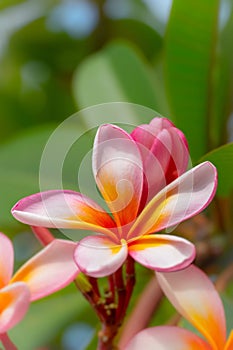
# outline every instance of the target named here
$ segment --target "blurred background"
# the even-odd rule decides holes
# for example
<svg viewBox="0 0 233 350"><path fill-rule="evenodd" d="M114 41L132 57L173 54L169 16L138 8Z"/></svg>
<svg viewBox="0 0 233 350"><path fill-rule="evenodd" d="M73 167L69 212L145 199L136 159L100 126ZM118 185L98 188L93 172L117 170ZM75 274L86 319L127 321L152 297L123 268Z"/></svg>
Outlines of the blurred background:
<svg viewBox="0 0 233 350"><path fill-rule="evenodd" d="M145 0L107 1L75 0L57 1L53 0L39 1L35 0L23 1L7 1L0 3L0 29L1 41L0 45L1 73L1 113L1 141L4 141L21 130L51 122L59 122L78 110L84 107L82 102L76 96L79 88L75 86L75 78L79 79L78 68L97 52L116 40L126 43L146 64L151 64L151 69L155 68L162 51L162 40L171 2L170 0L160 1ZM96 79L91 73L89 79ZM132 80L137 79L133 75Z"/></svg>
<svg viewBox="0 0 233 350"><path fill-rule="evenodd" d="M77 0L5 0L0 2L0 206L0 229L12 237L16 251L16 266L40 248L30 231L11 217L10 210L17 200L39 190L39 168L42 151L49 137L58 125L72 114L86 107L105 102L130 102L148 107L173 120L177 126L183 130L188 140L193 163L206 159L222 165L219 174L220 181L218 193L220 199L230 196L233 186L231 171L233 167L232 148L233 130L232 112L233 108L233 0ZM20 349L33 350L50 343L46 349L82 350L92 336L96 323L95 317L87 312L88 307L72 286L66 291L33 305L25 321L11 332ZM229 147L225 153L207 153L227 143ZM226 217L220 218L220 222L231 225L228 212ZM80 120L80 126L85 132L85 120ZM217 228L227 231L228 227ZM25 331L28 337L25 341ZM140 123L146 122L141 118Z"/></svg>

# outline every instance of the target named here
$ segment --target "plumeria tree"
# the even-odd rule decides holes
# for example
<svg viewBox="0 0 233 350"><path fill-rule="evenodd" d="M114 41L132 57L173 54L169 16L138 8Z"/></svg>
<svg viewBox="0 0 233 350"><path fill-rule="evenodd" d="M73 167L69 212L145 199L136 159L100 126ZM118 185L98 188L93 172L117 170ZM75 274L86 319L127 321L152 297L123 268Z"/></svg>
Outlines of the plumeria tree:
<svg viewBox="0 0 233 350"><path fill-rule="evenodd" d="M233 166L232 121L233 53L232 48L233 0L129 0L125 1L97 0L74 1L60 0L39 1L6 0L0 4L0 77L0 113L1 117L0 140L0 232L0 286L0 341L5 350L28 350L55 349L60 350L131 349L198 349L231 350L233 322L232 214Z"/></svg>

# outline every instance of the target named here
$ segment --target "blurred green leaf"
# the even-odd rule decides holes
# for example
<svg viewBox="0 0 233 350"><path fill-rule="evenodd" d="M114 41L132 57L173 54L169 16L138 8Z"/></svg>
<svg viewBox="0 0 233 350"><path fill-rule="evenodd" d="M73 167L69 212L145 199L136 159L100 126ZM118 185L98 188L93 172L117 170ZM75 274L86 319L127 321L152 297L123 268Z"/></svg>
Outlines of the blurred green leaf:
<svg viewBox="0 0 233 350"><path fill-rule="evenodd" d="M181 128L187 137L190 147L191 155L196 159L202 156L208 149L211 105L212 83L215 56L219 9L219 0L192 0L188 1L180 0L174 0L172 5L170 17L165 38L165 55L164 59L165 69L165 76L168 95L172 111L175 117L177 127Z"/></svg>
<svg viewBox="0 0 233 350"><path fill-rule="evenodd" d="M71 37L63 31L56 32L49 30L47 22L48 17L48 13L43 16L33 21L14 33L9 44L9 52L8 54L16 56L21 62L36 61L42 62L49 66L49 68L57 74L57 78L61 76L67 80L70 74L80 60L91 51L90 45L91 45L90 38L82 39L76 39Z"/></svg>
<svg viewBox="0 0 233 350"><path fill-rule="evenodd" d="M1 1L0 4L0 10L2 10L12 6L15 6L25 2L25 0L4 0L6 1Z"/></svg>
<svg viewBox="0 0 233 350"><path fill-rule="evenodd" d="M219 42L216 63L216 70L214 78L214 84L215 88L213 92L212 120L211 135L211 139L212 143L216 148L222 144L226 141L227 131L226 123L233 109L233 102L232 98L233 94L233 47L232 43L233 21L233 3L228 2L230 7L231 5L231 10L229 18L225 26L222 30L219 35Z"/></svg>
<svg viewBox="0 0 233 350"><path fill-rule="evenodd" d="M233 328L233 303L231 299L227 296L224 294L222 294L221 296L221 300L222 299L225 311L226 319L227 331L227 335L228 333L229 335Z"/></svg>
<svg viewBox="0 0 233 350"><path fill-rule="evenodd" d="M113 20L108 22L109 30L109 35L112 39L117 38L121 38L137 45L142 51L145 56L149 59L153 58L161 51L162 45L162 39L160 35L151 27L145 23L136 19L132 18L122 18L124 19Z"/></svg>
<svg viewBox="0 0 233 350"><path fill-rule="evenodd" d="M87 302L84 300L82 295L77 291L73 285L67 287L73 292L65 293L62 291L44 299L38 301L31 304L30 308L24 319L15 327L9 332L11 338L19 349L28 350L34 350L39 347L48 345L51 341L55 339L59 333L63 332L65 327L74 321L78 321L87 322L92 325L96 325L97 320Z"/></svg>
<svg viewBox="0 0 233 350"><path fill-rule="evenodd" d="M218 183L217 194L224 197L230 195L230 194L233 189L233 178L232 174L233 164L233 143L229 143L214 150L208 153L199 160L202 161L206 161L206 160L210 161L216 166L218 173Z"/></svg>
<svg viewBox="0 0 233 350"><path fill-rule="evenodd" d="M19 4L19 8L21 4L27 3L27 1L25 0L3 0L5 1L0 1L0 10L3 10L9 8L11 9L15 7L15 8L17 12L17 7ZM59 0L42 0L41 2L41 6L44 6L46 4L50 4L57 3L55 2Z"/></svg>
<svg viewBox="0 0 233 350"><path fill-rule="evenodd" d="M74 177L72 171L76 174L77 169L87 145L89 146L89 139L82 143L83 151L81 155L77 152L72 152L66 164L65 160L74 142L78 139L78 135L82 135L81 128L78 123L62 127L57 132L55 140L52 146L45 149L46 144L51 138L52 133L55 129L56 125L52 125L34 128L28 130L4 145L0 149L0 199L1 207L0 226L2 230L17 228L19 224L11 215L10 211L13 205L21 198L27 196L40 190L39 183L39 176L43 175L43 186L42 190L60 188L59 186L63 185L67 188L74 188L78 189L76 181L72 183ZM42 155L48 158L47 165L47 169L43 169L42 175L40 164ZM63 175L63 165L65 173Z"/></svg>
<svg viewBox="0 0 233 350"><path fill-rule="evenodd" d="M17 225L17 223L10 214L10 210L17 200L32 193L38 192L39 188L39 167L41 155L45 144L55 126L50 126L48 127L36 128L28 131L17 137L5 144L0 149L0 166L1 170L0 175L0 196L1 208L0 225L1 229L5 229L7 227L12 227Z"/></svg>
<svg viewBox="0 0 233 350"><path fill-rule="evenodd" d="M78 106L82 108L102 103L111 102L118 102L120 101L136 103L156 110L161 114L163 107L161 104L159 85L152 77L152 73L140 53L128 45L121 43L112 43L98 53L93 55L88 58L80 65L75 74L73 84L73 92Z"/></svg>

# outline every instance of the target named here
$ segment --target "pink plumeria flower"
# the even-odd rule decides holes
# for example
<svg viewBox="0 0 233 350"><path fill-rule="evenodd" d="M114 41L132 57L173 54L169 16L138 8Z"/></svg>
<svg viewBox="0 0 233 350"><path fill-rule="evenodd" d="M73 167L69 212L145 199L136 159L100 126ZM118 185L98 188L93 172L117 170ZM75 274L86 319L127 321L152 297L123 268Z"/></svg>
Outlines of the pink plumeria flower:
<svg viewBox="0 0 233 350"><path fill-rule="evenodd" d="M130 134L119 127L110 124L102 125L98 130L95 138L93 150L93 172L97 186L110 210L110 215L95 202L82 194L71 191L48 191L32 195L21 200L13 207L12 212L15 218L29 225L49 227L81 229L91 230L100 234L84 237L77 245L75 253L75 259L81 271L88 275L95 277L102 277L114 273L124 262L129 254L135 260L146 267L159 271L170 271L183 268L190 264L193 260L195 255L195 246L186 240L172 235L154 233L167 228L172 227L198 213L208 205L215 193L217 180L216 169L210 162L204 162L186 173L189 157L186 138L170 121L164 118L154 118L149 125L142 125L138 127Z"/></svg>
<svg viewBox="0 0 233 350"><path fill-rule="evenodd" d="M56 239L48 245L23 265L12 277L14 261L14 253L12 244L8 237L0 233L0 320L0 339L9 330L22 320L28 309L31 302L44 297L68 285L77 275L79 271L73 260L73 255L76 244L70 241Z"/></svg>
<svg viewBox="0 0 233 350"><path fill-rule="evenodd" d="M194 327L196 327L206 340L188 330L182 328L167 326L153 327L142 331L132 338L124 350L141 350L144 346L149 350L155 349L158 350L165 350L170 349L175 350L179 350L183 349L188 350L233 350L233 332L232 330L227 341L226 336L226 324L223 306L220 298L213 284L204 272L192 264L185 270L168 273L156 273L159 282L165 294L173 305L181 315L187 319Z"/></svg>

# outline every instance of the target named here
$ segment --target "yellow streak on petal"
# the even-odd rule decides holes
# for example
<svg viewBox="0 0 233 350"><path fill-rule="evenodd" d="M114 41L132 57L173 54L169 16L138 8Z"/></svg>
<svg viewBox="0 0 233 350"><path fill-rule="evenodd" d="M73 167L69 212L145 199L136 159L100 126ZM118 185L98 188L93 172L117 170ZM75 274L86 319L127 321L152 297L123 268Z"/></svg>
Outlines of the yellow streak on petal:
<svg viewBox="0 0 233 350"><path fill-rule="evenodd" d="M107 170L103 168L98 171L97 178L98 185L103 197L110 209L116 222L118 227L125 225L131 222L136 218L139 205L139 199L136 195L136 189L132 178L132 174L130 174L124 178L120 179L114 174L114 169L110 169L110 166Z"/></svg>
<svg viewBox="0 0 233 350"><path fill-rule="evenodd" d="M197 314L196 309L189 306L189 310L188 313L193 316L192 317L193 322L198 330L203 334L208 341L211 346L213 350L220 350L224 349L224 345L226 341L225 336L221 330L221 326L216 318L216 314L214 316L212 310L209 309L208 305L205 306L206 317L204 319L203 315Z"/></svg>
<svg viewBox="0 0 233 350"><path fill-rule="evenodd" d="M161 245L171 243L171 242L165 239L160 239L156 237L156 240L154 237L150 237L149 235L147 236L143 236L143 237L136 240L133 240L131 244L129 242L129 250L138 251L150 248L150 247L154 247L161 246Z"/></svg>
<svg viewBox="0 0 233 350"><path fill-rule="evenodd" d="M233 330L231 331L226 344L224 348L224 350L232 350L233 348Z"/></svg>
<svg viewBox="0 0 233 350"><path fill-rule="evenodd" d="M122 247L120 246L114 246L110 248L112 249L111 250L112 254L117 254L120 250Z"/></svg>
<svg viewBox="0 0 233 350"><path fill-rule="evenodd" d="M111 243L108 242L107 244L111 250L112 254L116 254L123 248L121 247L127 244L127 243L123 238L121 241L121 244L116 245L114 242L111 246Z"/></svg>
<svg viewBox="0 0 233 350"><path fill-rule="evenodd" d="M158 201L156 209L153 204L153 200L147 205L133 225L128 234L128 239L130 239L134 237L138 237L149 234L150 233L159 231L159 227L162 227L167 220L170 215L166 209L165 211L165 209L169 202L169 201L173 198L169 197L165 198L163 197Z"/></svg>
<svg viewBox="0 0 233 350"><path fill-rule="evenodd" d="M10 282L10 283L19 282L24 282L26 283L32 279L36 269L37 268L32 265L34 264L31 264L27 266L24 265L19 271L18 270L12 278Z"/></svg>

